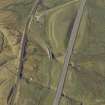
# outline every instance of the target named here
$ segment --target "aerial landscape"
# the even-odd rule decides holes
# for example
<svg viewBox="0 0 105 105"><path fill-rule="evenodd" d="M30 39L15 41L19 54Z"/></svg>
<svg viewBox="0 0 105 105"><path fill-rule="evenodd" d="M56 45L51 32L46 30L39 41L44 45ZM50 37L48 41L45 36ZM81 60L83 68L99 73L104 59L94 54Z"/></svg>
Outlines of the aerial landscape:
<svg viewBox="0 0 105 105"><path fill-rule="evenodd" d="M0 0L0 105L105 105L105 0Z"/></svg>

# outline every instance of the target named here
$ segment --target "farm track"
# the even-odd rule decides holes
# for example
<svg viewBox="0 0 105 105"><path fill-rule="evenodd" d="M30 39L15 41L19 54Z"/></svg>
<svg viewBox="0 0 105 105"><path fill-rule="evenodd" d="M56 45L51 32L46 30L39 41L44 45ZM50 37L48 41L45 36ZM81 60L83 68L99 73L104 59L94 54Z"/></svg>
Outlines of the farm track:
<svg viewBox="0 0 105 105"><path fill-rule="evenodd" d="M62 93L65 81L68 69L69 62L71 57L72 53L75 43L75 42L77 35L79 27L83 13L86 2L86 0L81 0L80 4L80 8L79 9L76 17L74 23L71 33L71 35L69 41L67 50L65 56L63 68L60 76L57 88L55 97L54 98L53 105L59 105L60 100Z"/></svg>
<svg viewBox="0 0 105 105"><path fill-rule="evenodd" d="M63 10L64 9L73 4L78 2L80 0L73 0L71 1L70 1L62 5L60 5L56 7L49 9L48 10L37 13L38 18L39 17L49 14L47 13L52 13L48 21L48 34L50 42L52 42L52 44L55 44L56 49L58 47L58 43L56 39L56 37L54 33L54 28L56 21L56 16L62 12Z"/></svg>
<svg viewBox="0 0 105 105"><path fill-rule="evenodd" d="M24 27L23 35L22 36L20 45L19 58L18 63L17 76L16 81L14 87L13 85L8 96L7 103L7 105L14 105L16 100L17 92L19 88L19 83L22 81L20 81L23 75L23 71L24 59L26 51L27 43L27 34L29 31L30 27L33 17L36 13L37 9L41 2L41 0L35 0L35 3L34 3L32 8L27 19L27 21Z"/></svg>
<svg viewBox="0 0 105 105"><path fill-rule="evenodd" d="M53 8L51 8L47 10L40 12L36 13L38 14L36 15L40 17L49 13L52 12L57 13L53 11L60 11L58 10L62 9L71 4L74 3L78 2L80 0L73 0L71 1L70 1L64 4L57 6Z"/></svg>

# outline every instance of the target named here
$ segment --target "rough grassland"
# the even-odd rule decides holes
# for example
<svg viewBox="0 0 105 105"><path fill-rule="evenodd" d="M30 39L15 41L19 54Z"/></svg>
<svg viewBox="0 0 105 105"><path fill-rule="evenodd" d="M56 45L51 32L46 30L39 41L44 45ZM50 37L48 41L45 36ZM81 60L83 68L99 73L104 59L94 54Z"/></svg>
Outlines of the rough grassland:
<svg viewBox="0 0 105 105"><path fill-rule="evenodd" d="M79 0L44 0L42 5L39 8L32 22L30 31L27 33L28 37L28 42L27 46L26 57L24 60L24 76L21 82L20 87L18 91L18 98L17 105L52 105L53 99L55 95L55 92L59 78L62 69L64 58L64 53L65 53L73 24L78 8L79 4ZM105 105L105 21L104 23L105 17L105 0L87 0L86 8L85 8L79 29L78 34L71 61L72 67L69 67L69 69L65 83L63 94L61 98L60 105L81 105L82 102L85 105ZM9 92L15 81L17 72L17 66L19 47L21 37L26 20L34 0L17 0L19 1L11 0L0 0L0 105L7 105L7 99ZM50 55L50 50L53 54L53 60L49 59Z"/></svg>

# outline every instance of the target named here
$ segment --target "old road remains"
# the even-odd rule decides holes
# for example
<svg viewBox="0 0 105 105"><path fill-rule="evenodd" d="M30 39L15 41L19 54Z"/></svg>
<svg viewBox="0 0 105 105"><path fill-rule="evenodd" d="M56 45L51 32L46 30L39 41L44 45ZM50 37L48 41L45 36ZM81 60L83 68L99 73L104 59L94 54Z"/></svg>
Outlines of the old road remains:
<svg viewBox="0 0 105 105"><path fill-rule="evenodd" d="M40 5L41 1L42 0L35 0L35 1L30 12L25 25L24 28L22 36L20 45L20 49L18 57L18 61L17 76L16 81L14 85L12 87L9 93L7 100L7 105L14 105L17 101L17 99L16 99L19 88L19 84L21 79L23 75L23 67L25 54L26 50L27 42L27 34L29 31L31 22L32 22L33 17L35 14L39 5Z"/></svg>

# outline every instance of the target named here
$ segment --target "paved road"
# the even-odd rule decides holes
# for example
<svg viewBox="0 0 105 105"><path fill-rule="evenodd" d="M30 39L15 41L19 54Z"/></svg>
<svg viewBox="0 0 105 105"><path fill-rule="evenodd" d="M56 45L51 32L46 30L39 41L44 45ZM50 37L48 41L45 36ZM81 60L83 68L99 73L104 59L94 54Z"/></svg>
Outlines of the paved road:
<svg viewBox="0 0 105 105"><path fill-rule="evenodd" d="M83 14L84 9L86 2L86 0L81 0L80 5L80 7L77 14L73 27L70 38L67 50L64 61L64 64L61 74L58 85L56 92L56 94L54 98L53 105L59 105L60 100L64 85L65 80L67 73L68 69L68 65L71 57L75 42L75 40L77 36L78 29L80 24L81 18Z"/></svg>

